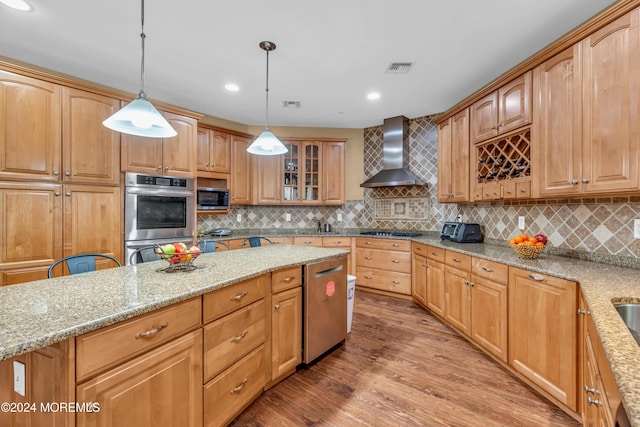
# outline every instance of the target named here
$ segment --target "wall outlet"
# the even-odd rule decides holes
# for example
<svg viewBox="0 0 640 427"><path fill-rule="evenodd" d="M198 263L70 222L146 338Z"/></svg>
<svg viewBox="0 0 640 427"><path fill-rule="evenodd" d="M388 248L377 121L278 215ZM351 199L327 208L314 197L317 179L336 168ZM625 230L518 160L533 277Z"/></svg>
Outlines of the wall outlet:
<svg viewBox="0 0 640 427"><path fill-rule="evenodd" d="M241 222L242 220L242 216L239 212L237 215L237 222Z"/></svg>
<svg viewBox="0 0 640 427"><path fill-rule="evenodd" d="M338 213L337 216L337 221L340 222L342 221L342 213Z"/></svg>
<svg viewBox="0 0 640 427"><path fill-rule="evenodd" d="M634 239L639 239L640 237L640 219L636 219L634 220L633 229L633 234Z"/></svg>
<svg viewBox="0 0 640 427"><path fill-rule="evenodd" d="M13 361L14 383L14 391L22 396L25 396L26 390L25 364L18 361Z"/></svg>
<svg viewBox="0 0 640 427"><path fill-rule="evenodd" d="M290 222L291 220L291 214L289 213L285 213L285 221Z"/></svg>
<svg viewBox="0 0 640 427"><path fill-rule="evenodd" d="M518 228L521 230L525 230L525 217L523 216L519 216L518 219Z"/></svg>

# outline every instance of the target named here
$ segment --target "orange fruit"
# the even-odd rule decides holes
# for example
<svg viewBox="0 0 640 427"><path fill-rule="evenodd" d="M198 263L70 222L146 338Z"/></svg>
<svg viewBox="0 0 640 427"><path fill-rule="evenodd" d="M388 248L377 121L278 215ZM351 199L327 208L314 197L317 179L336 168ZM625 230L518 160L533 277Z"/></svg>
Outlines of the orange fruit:
<svg viewBox="0 0 640 427"><path fill-rule="evenodd" d="M521 244L524 245L530 246L533 244L528 240L523 241Z"/></svg>
<svg viewBox="0 0 640 427"><path fill-rule="evenodd" d="M515 244L516 242L515 241L515 237L513 240L512 238L509 242L509 244Z"/></svg>
<svg viewBox="0 0 640 427"><path fill-rule="evenodd" d="M523 240L522 236L518 236L514 238L513 241L517 244L521 243L524 239Z"/></svg>
<svg viewBox="0 0 640 427"><path fill-rule="evenodd" d="M524 240L530 239L529 238L529 236L525 233L521 234L520 237Z"/></svg>
<svg viewBox="0 0 640 427"><path fill-rule="evenodd" d="M544 246L546 245L542 242L537 242L536 241L535 246Z"/></svg>
<svg viewBox="0 0 640 427"><path fill-rule="evenodd" d="M531 237L528 239L534 246L537 242L538 244L537 238L535 237Z"/></svg>

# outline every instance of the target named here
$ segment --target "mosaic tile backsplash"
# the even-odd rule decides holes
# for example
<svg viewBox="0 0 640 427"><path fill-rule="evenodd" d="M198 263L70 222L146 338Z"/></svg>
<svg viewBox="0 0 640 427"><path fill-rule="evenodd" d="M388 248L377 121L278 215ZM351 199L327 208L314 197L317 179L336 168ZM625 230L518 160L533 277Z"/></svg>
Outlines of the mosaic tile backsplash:
<svg viewBox="0 0 640 427"><path fill-rule="evenodd" d="M410 186L364 189L364 200L350 200L342 207L310 207L248 206L232 209L230 215L208 215L199 217L198 226L201 231L221 227L232 228L315 228L317 221L331 224L333 228L363 228L398 229L438 233L443 222L453 220L460 214L464 221L481 223L486 239L505 241L520 232L517 227L518 216L524 216L528 233L542 232L548 236L553 252L586 259L610 260L615 263L621 259L636 265L640 260L640 239L633 239L633 219L640 218L640 196L626 197L536 201L513 203L499 201L473 204L439 204L436 199L437 171L437 127L434 115L410 120L409 170L418 178L426 182L426 186ZM364 174L367 179L382 169L382 125L364 129ZM388 200L390 220L376 214L376 203L380 206L382 200ZM291 214L291 222L285 221L285 213ZM337 213L342 213L343 221L337 222ZM242 215L242 222L236 222L237 213ZM400 213L405 204L404 218Z"/></svg>

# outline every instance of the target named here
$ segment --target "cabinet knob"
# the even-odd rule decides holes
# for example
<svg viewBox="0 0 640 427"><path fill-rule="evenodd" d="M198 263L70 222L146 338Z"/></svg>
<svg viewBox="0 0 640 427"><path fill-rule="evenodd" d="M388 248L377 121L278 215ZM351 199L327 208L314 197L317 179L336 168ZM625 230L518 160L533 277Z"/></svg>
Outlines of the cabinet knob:
<svg viewBox="0 0 640 427"><path fill-rule="evenodd" d="M71 192L66 192L66 196L71 196Z"/></svg>
<svg viewBox="0 0 640 427"><path fill-rule="evenodd" d="M208 167L211 165L209 163L205 163L205 166Z"/></svg>
<svg viewBox="0 0 640 427"><path fill-rule="evenodd" d="M165 170L169 170L169 166L167 166L166 165Z"/></svg>
<svg viewBox="0 0 640 427"><path fill-rule="evenodd" d="M465 280L464 280L463 284L468 286L470 283L469 281Z"/></svg>
<svg viewBox="0 0 640 427"><path fill-rule="evenodd" d="M584 388L585 393L589 393L594 394L596 393L596 389L594 388L589 388L589 386L587 385L585 385Z"/></svg>
<svg viewBox="0 0 640 427"><path fill-rule="evenodd" d="M215 163L211 163L211 167L215 167Z"/></svg>
<svg viewBox="0 0 640 427"><path fill-rule="evenodd" d="M60 192L57 191L53 194L55 194L55 196L60 196Z"/></svg>
<svg viewBox="0 0 640 427"><path fill-rule="evenodd" d="M52 173L56 176L60 175L59 174L59 170L58 172L57 170Z"/></svg>
<svg viewBox="0 0 640 427"><path fill-rule="evenodd" d="M569 182L573 185L577 185L578 183L578 181L576 180L572 180Z"/></svg>
<svg viewBox="0 0 640 427"><path fill-rule="evenodd" d="M279 310L280 306L280 304L275 304L274 307L275 310Z"/></svg>
<svg viewBox="0 0 640 427"><path fill-rule="evenodd" d="M599 399L591 399L591 397L587 397L588 405L600 405L600 403Z"/></svg>
<svg viewBox="0 0 640 427"><path fill-rule="evenodd" d="M162 168L162 166L160 165L156 168L159 170L163 169Z"/></svg>
<svg viewBox="0 0 640 427"><path fill-rule="evenodd" d="M69 171L65 171L65 176L70 176L71 174L71 172Z"/></svg>
<svg viewBox="0 0 640 427"><path fill-rule="evenodd" d="M428 264L422 263L421 266L427 268L428 268Z"/></svg>
<svg viewBox="0 0 640 427"><path fill-rule="evenodd" d="M578 308L580 309L577 310L577 314L580 315L586 315L587 313L587 311L583 309ZM585 387L586 389L586 386Z"/></svg>
<svg viewBox="0 0 640 427"><path fill-rule="evenodd" d="M582 178L581 182L584 183L589 183L589 179L585 178Z"/></svg>

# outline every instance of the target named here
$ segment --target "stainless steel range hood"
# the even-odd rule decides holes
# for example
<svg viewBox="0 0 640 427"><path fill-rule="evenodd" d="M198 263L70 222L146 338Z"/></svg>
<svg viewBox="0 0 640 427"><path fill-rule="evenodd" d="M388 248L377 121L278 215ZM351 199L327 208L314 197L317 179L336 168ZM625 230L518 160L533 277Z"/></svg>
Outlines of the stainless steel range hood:
<svg viewBox="0 0 640 427"><path fill-rule="evenodd" d="M370 188L375 187L384 187L408 185L424 185L424 183L416 180L414 176L408 171L409 159L409 119L403 116L399 116L390 118L384 120L383 153L383 169L360 185L362 187Z"/></svg>

